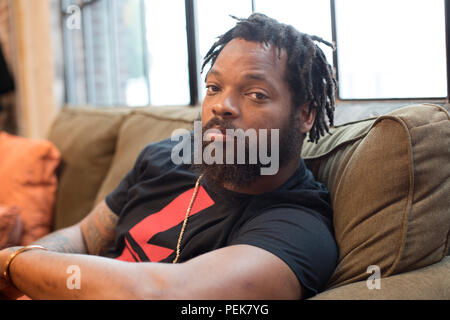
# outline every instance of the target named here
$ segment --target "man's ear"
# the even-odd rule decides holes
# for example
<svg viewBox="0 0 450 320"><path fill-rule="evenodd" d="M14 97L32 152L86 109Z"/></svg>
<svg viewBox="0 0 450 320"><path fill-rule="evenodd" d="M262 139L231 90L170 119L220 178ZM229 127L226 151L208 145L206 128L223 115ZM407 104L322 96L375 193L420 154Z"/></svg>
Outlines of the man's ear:
<svg viewBox="0 0 450 320"><path fill-rule="evenodd" d="M311 129L314 123L316 114L316 110L312 108L311 112L309 112L310 102L306 102L303 106L299 107L297 114L300 118L301 122L301 132L305 134L309 132Z"/></svg>

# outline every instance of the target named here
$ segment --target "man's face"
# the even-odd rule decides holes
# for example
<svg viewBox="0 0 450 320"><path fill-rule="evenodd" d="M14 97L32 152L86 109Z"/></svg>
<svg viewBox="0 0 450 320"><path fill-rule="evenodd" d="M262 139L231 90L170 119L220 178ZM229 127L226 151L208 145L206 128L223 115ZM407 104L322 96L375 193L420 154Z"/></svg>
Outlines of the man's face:
<svg viewBox="0 0 450 320"><path fill-rule="evenodd" d="M278 49L273 46L266 46L262 43L248 41L241 39L233 39L224 47L207 75L206 80L207 93L202 106L202 125L204 126L215 117L229 121L234 128L246 130L250 128L255 129L281 129L286 124L291 112L291 94L285 77L286 55L284 49L281 53L281 60L278 56Z"/></svg>
<svg viewBox="0 0 450 320"><path fill-rule="evenodd" d="M251 42L240 39L233 39L223 49L206 77L207 94L203 102L202 111L202 118L203 132L215 127L225 134L226 129L253 129L257 132L261 129L266 129L271 142L271 129L279 130L280 141L276 140L280 158L280 167L294 156L300 154L301 136L300 123L292 112L291 95L288 84L285 78L286 54L283 49L280 56L277 48L256 42ZM202 172L211 180L221 184L233 185L239 187L247 185L260 175L262 163L251 164L247 162L243 164L231 164L201 165L194 168ZM229 140L229 136L213 134L206 140ZM249 160L250 143L246 140L246 159ZM266 147L272 155L271 145ZM204 148L211 142L205 141Z"/></svg>

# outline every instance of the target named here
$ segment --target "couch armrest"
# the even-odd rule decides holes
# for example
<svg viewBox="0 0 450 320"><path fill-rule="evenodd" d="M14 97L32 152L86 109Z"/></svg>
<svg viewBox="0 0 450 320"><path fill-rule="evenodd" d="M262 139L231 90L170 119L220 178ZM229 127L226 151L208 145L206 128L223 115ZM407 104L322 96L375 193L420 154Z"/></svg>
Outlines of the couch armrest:
<svg viewBox="0 0 450 320"><path fill-rule="evenodd" d="M450 256L446 256L443 260L433 265L409 272L395 275L381 279L381 288L369 290L364 280L325 291L311 298L311 300L410 300L450 300Z"/></svg>

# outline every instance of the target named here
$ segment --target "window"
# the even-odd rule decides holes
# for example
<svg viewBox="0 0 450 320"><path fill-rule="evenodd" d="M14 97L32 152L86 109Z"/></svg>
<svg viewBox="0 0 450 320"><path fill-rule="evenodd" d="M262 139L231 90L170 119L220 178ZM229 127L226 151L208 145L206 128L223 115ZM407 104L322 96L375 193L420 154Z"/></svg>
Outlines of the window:
<svg viewBox="0 0 450 320"><path fill-rule="evenodd" d="M184 105L201 101L205 94L204 76L199 73L200 66L207 51L217 38L236 23L230 16L247 17L253 12L264 13L284 23L291 24L302 32L318 36L330 42L335 42L338 51L334 52L328 47L319 43L330 63L334 65L339 82L338 95L341 100L416 99L447 98L448 94L445 22L445 0L426 1L422 0L255 0L173 0L169 1L151 0L61 0L62 10L68 15L65 8L74 4L80 6L82 14L81 29L63 28L66 64L66 96L68 104L117 105L139 106L150 105Z"/></svg>
<svg viewBox="0 0 450 320"><path fill-rule="evenodd" d="M255 12L263 13L283 23L291 24L302 32L319 36L332 43L330 4L329 0L317 0L313 1L307 0L280 0L276 1L270 0L256 0L252 1L234 0L229 1L209 0L197 0L197 12L200 54L201 62L208 50L218 37L234 26L236 22L230 15L240 18L249 16L252 12L252 7ZM326 55L328 61L332 64L333 58L332 49L322 44L319 44ZM201 96L203 99L205 92L205 88L202 86ZM201 75L202 85L205 76Z"/></svg>
<svg viewBox="0 0 450 320"><path fill-rule="evenodd" d="M190 101L189 92L189 80L186 26L185 8L183 0L173 0L169 1L153 0L145 0L146 10L146 28L148 49L150 94L150 104L155 105L188 105Z"/></svg>
<svg viewBox="0 0 450 320"><path fill-rule="evenodd" d="M64 28L67 103L72 104L86 104L105 106L125 105L129 106L189 104L189 90L187 60L186 28L184 6L184 0L179 0L170 2L154 0L97 0L95 1L83 1L81 29ZM63 0L63 9L79 2L74 0Z"/></svg>
<svg viewBox="0 0 450 320"><path fill-rule="evenodd" d="M216 40L217 37L223 34L235 25L236 21L230 15L240 18L249 16L252 12L252 6L251 1L233 0L222 1L218 0L197 0L197 15L199 40L200 58L200 67L207 52ZM201 89L200 95L202 100L206 93L206 89L204 84L205 74L202 74L200 79Z"/></svg>
<svg viewBox="0 0 450 320"><path fill-rule="evenodd" d="M145 49L141 40L144 32L141 11L143 2L138 0L103 1L84 1L83 4L89 4L82 7L82 19L81 28L63 28L64 35L67 102L71 104L116 105L144 105L149 103L146 75ZM67 0L62 1L63 8L67 8L71 5L77 5L79 1Z"/></svg>
<svg viewBox="0 0 450 320"><path fill-rule="evenodd" d="M318 36L329 42L332 42L331 13L329 0L316 0L312 1L308 0L298 0L294 1L288 0L279 0L275 1L271 0L255 0L255 11L258 12L263 13L283 23L289 24L296 28L298 31L312 35ZM329 63L332 64L333 60L333 53L332 49L325 45L318 43L318 44L324 52Z"/></svg>
<svg viewBox="0 0 450 320"><path fill-rule="evenodd" d="M83 40L83 35L81 29L70 29L66 27L63 27L64 48L65 60L64 66L65 70L65 82L66 86L65 90L66 94L66 100L69 104L78 105L87 103L87 92L85 62L85 54ZM69 1L65 1L66 4L69 5Z"/></svg>
<svg viewBox="0 0 450 320"><path fill-rule="evenodd" d="M336 12L337 49L340 91L340 98L347 99L413 98L434 98L447 96L444 1L402 0L335 0Z"/></svg>

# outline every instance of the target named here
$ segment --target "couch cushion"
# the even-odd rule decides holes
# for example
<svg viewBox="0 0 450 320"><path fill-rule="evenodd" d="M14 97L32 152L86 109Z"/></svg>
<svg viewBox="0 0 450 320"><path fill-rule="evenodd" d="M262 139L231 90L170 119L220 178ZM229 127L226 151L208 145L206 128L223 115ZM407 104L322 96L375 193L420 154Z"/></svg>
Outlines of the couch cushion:
<svg viewBox="0 0 450 320"><path fill-rule="evenodd" d="M200 118L200 107L178 106L170 106L168 107L153 107L137 109L130 114L124 122L120 130L117 146L117 150L114 156L113 162L106 178L96 197L96 204L103 200L108 194L114 190L134 164L138 155L147 144L160 141L170 137L172 133L175 129L182 128L192 130L194 121Z"/></svg>
<svg viewBox="0 0 450 320"><path fill-rule="evenodd" d="M53 218L53 210L55 202L55 195L58 183L56 174L56 170L60 162L60 154L56 147L50 142L45 140L34 140L12 135L2 132L0 136L0 204L8 206L17 206L20 210L21 219L23 223L23 236L20 244L26 245L47 234L50 230Z"/></svg>
<svg viewBox="0 0 450 320"><path fill-rule="evenodd" d="M450 300L450 264L450 257L446 257L439 262L423 268L381 279L379 289L369 289L368 285L366 280L361 281L325 291L311 298L311 300ZM367 273L367 279L372 274Z"/></svg>
<svg viewBox="0 0 450 320"><path fill-rule="evenodd" d="M119 129L127 112L121 109L110 108L106 111L87 108L63 108L54 122L49 133L49 139L54 142L61 152L62 156L62 162L59 175L59 185L56 202L55 215L55 229L66 227L79 222L93 208L95 197L109 169L115 150Z"/></svg>
<svg viewBox="0 0 450 320"><path fill-rule="evenodd" d="M441 260L448 251L450 223L450 210L448 210L450 193L450 116L442 107L426 104L403 107L375 120L368 120L336 127L332 131L333 135L322 138L317 145L312 143L305 143L302 152L307 165L311 169L317 180L323 182L330 190L334 214L335 233L340 252L339 263L328 284L328 288L368 278L366 271L369 265L379 265L382 277L420 268Z"/></svg>

